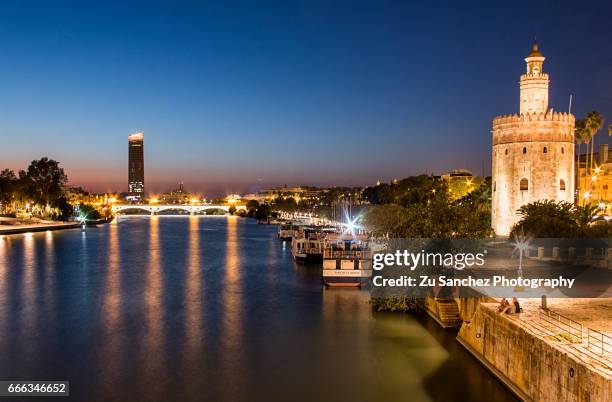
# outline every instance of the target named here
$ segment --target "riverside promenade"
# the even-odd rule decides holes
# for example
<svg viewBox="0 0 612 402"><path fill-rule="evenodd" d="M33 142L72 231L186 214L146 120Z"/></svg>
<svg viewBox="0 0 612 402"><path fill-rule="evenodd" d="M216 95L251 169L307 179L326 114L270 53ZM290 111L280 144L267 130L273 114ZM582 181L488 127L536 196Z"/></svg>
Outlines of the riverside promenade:
<svg viewBox="0 0 612 402"><path fill-rule="evenodd" d="M50 230L58 230L75 228L79 228L82 224L78 222L51 222L49 223L23 224L11 225L0 225L0 235L10 235L24 233L34 232L38 232Z"/></svg>
<svg viewBox="0 0 612 402"><path fill-rule="evenodd" d="M464 322L456 339L465 347L520 398L527 401L562 401L591 402L612 400L612 298L575 299L547 299L547 309L541 309L541 299L520 299L523 313L510 315L497 312L497 303L480 303L470 322Z"/></svg>

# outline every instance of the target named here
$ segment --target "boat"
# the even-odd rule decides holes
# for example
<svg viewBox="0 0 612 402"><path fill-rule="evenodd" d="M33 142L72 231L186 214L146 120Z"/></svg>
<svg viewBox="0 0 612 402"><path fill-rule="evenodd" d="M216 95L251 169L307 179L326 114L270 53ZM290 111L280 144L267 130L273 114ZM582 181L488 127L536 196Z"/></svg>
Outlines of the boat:
<svg viewBox="0 0 612 402"><path fill-rule="evenodd" d="M342 234L328 234L324 241L322 278L326 286L335 287L359 287L372 276L372 255L367 236L362 235Z"/></svg>
<svg viewBox="0 0 612 402"><path fill-rule="evenodd" d="M279 225L278 234L278 238L282 241L290 241L295 237L297 237L300 230L300 226L292 223L287 223L289 224L283 224Z"/></svg>
<svg viewBox="0 0 612 402"><path fill-rule="evenodd" d="M320 263L323 259L323 252L325 233L314 230L305 229L301 234L293 238L291 244L291 249L292 255L296 262L309 264L312 263Z"/></svg>

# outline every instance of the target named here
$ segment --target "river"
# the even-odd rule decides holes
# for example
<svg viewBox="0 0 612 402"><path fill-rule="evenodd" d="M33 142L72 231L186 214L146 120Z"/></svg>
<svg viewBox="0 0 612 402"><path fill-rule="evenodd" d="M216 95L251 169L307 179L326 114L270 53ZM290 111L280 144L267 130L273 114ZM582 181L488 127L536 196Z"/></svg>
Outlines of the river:
<svg viewBox="0 0 612 402"><path fill-rule="evenodd" d="M69 380L71 397L56 400L93 401L376 401L516 401L510 392L455 342L456 332L442 330L430 318L398 313L374 313L368 303L368 290L325 289L320 282L320 269L294 264L289 246L276 240L276 226L258 225L246 218L209 216L130 216L101 227L0 237L0 379Z"/></svg>

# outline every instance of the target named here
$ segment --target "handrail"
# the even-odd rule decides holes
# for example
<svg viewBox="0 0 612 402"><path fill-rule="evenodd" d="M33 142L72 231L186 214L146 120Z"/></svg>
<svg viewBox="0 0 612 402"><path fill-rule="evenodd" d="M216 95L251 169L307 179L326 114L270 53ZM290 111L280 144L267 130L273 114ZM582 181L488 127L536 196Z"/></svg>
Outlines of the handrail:
<svg viewBox="0 0 612 402"><path fill-rule="evenodd" d="M569 341L572 343L581 343L583 335L583 328L582 324L569 318L557 313L554 313L549 310L539 310L539 316L540 322L543 321L549 325L561 331L561 333L567 333L569 336Z"/></svg>
<svg viewBox="0 0 612 402"><path fill-rule="evenodd" d="M595 348L599 349L599 354L605 357L606 354L612 354L612 337L606 334L591 328L587 328L587 348L591 349L591 344L593 343ZM591 339L595 340L596 342L592 342ZM597 346L597 341L600 344Z"/></svg>

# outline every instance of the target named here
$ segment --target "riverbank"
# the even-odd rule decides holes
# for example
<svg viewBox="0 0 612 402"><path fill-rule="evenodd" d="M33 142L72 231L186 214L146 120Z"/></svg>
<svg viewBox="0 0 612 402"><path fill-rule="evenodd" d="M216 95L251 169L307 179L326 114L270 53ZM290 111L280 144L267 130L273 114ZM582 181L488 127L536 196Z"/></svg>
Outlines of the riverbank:
<svg viewBox="0 0 612 402"><path fill-rule="evenodd" d="M11 235L25 233L46 231L49 230L58 230L78 228L82 225L78 222L54 222L50 223L23 224L13 225L0 226L0 235Z"/></svg>
<svg viewBox="0 0 612 402"><path fill-rule="evenodd" d="M522 300L523 313L511 315L496 312L497 303L480 303L471 321L463 324L456 339L520 398L527 401L607 401L612 399L612 375L611 346L606 346L606 336L610 336L609 327L612 318L611 299L565 299L549 300L548 310L540 309L539 300ZM604 343L595 339L594 334L603 334Z"/></svg>

